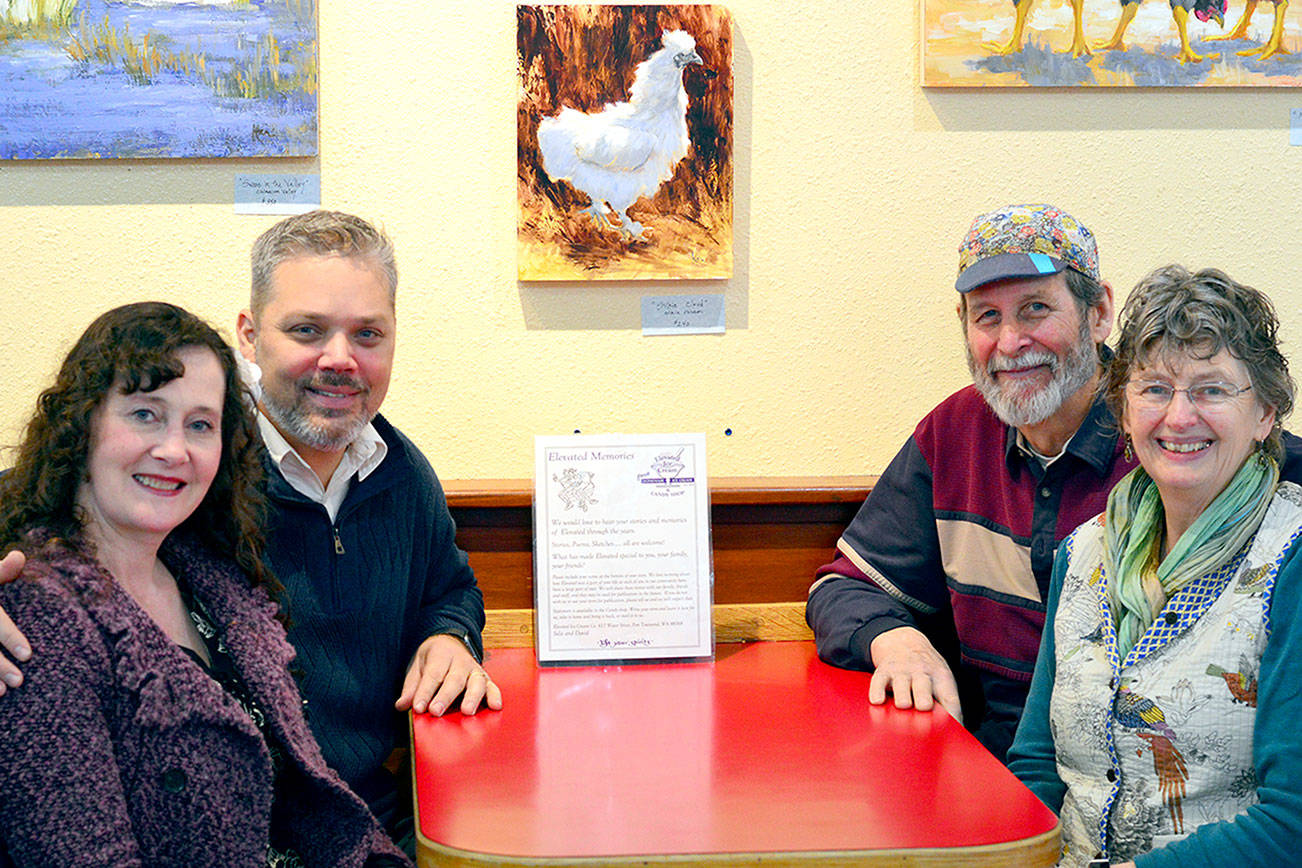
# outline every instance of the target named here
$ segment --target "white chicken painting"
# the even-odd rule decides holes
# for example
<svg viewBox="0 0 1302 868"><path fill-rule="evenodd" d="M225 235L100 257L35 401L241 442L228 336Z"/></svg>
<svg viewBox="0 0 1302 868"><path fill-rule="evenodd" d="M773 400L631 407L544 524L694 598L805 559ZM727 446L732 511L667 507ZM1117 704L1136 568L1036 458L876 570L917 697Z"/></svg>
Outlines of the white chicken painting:
<svg viewBox="0 0 1302 868"><path fill-rule="evenodd" d="M518 6L521 103L518 115L520 279L617 279L731 276L731 21L719 6Z"/></svg>
<svg viewBox="0 0 1302 868"><path fill-rule="evenodd" d="M670 177L691 146L686 117L687 95L682 83L682 69L690 64L702 64L693 36L680 29L663 33L663 47L637 66L628 101L610 104L594 114L563 107L559 115L542 119L538 128L538 143L546 172L553 181L565 180L592 199L588 211L599 225L608 226L607 215L612 209L620 221L620 231L632 238L642 238L644 226L630 219L625 210L643 196L653 195Z"/></svg>

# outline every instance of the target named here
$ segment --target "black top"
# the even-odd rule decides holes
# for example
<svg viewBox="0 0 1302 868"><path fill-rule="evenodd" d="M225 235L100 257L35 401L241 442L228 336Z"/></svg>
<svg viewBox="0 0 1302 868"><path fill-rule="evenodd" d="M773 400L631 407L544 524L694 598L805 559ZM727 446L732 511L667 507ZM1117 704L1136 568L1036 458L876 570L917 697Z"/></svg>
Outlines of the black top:
<svg viewBox="0 0 1302 868"><path fill-rule="evenodd" d="M279 741L268 725L266 715L251 694L223 641L214 618L200 599L192 594L185 584L178 581L181 600L206 647L209 655L209 662L189 648L180 647L235 700L249 717L263 738L269 752L274 776L272 813L266 857L266 868L305 868L301 856L284 843L284 824L276 809L284 784L285 756Z"/></svg>

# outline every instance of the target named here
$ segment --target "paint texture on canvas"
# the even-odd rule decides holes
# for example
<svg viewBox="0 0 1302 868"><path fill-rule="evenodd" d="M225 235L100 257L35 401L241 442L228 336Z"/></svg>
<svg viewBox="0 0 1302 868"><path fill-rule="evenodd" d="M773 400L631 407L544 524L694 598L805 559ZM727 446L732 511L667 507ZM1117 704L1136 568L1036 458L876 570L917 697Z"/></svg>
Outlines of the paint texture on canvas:
<svg viewBox="0 0 1302 868"><path fill-rule="evenodd" d="M317 32L315 0L0 0L0 159L308 156L317 154Z"/></svg>
<svg viewBox="0 0 1302 868"><path fill-rule="evenodd" d="M596 280L730 277L732 270L732 89L732 18L721 6L663 6L520 6L517 10L517 55L520 95L517 116L519 225L518 230L518 273L521 280Z"/></svg>

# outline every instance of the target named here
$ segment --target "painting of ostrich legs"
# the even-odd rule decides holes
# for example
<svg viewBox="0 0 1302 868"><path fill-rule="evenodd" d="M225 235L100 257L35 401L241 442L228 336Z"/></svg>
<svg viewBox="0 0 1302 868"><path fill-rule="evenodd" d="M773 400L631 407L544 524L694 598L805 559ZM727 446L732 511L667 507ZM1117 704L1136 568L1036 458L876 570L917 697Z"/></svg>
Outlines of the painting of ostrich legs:
<svg viewBox="0 0 1302 868"><path fill-rule="evenodd" d="M610 280L730 277L732 272L732 21L725 8L707 5L548 6L517 6L517 59L521 94L517 112L519 222L518 227L518 275L521 280Z"/></svg>
<svg viewBox="0 0 1302 868"><path fill-rule="evenodd" d="M308 156L317 154L317 37L316 0L0 0L0 159L224 157Z"/></svg>
<svg viewBox="0 0 1302 868"><path fill-rule="evenodd" d="M1302 5L1281 0L922 0L922 81L924 86L970 87L995 86L1297 86L1302 83Z"/></svg>

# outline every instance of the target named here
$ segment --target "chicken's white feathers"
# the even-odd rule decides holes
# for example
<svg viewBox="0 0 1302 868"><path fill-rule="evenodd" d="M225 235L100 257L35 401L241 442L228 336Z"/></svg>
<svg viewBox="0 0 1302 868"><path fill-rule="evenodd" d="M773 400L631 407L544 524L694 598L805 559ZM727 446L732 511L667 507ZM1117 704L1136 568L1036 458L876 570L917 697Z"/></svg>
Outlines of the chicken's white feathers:
<svg viewBox="0 0 1302 868"><path fill-rule="evenodd" d="M672 177L677 164L686 156L691 145L686 120L687 95L682 83L682 70L688 63L701 63L692 35L676 29L662 34L662 47L637 66L628 102L608 103L601 111L589 114L565 107L557 116L541 119L538 131L538 143L546 173L554 181L564 179L591 198L593 214L604 212L604 202L617 211L625 231L640 236L642 228L628 219L625 210L642 196L653 196L661 184Z"/></svg>

